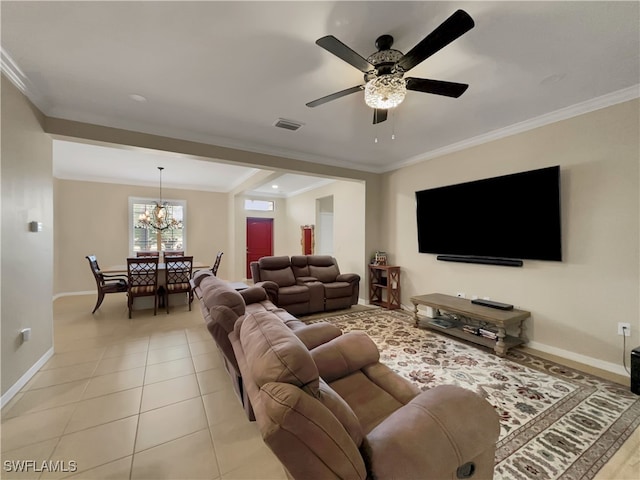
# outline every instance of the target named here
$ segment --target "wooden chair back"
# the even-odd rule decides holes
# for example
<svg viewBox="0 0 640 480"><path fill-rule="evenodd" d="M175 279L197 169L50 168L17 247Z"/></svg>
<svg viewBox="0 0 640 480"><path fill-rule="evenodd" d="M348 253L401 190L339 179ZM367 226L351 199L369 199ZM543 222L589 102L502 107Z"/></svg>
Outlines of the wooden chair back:
<svg viewBox="0 0 640 480"><path fill-rule="evenodd" d="M129 318L131 318L134 297L150 296L154 296L154 316L157 312L158 268L158 256L150 256L146 257L127 258L128 278L128 296Z"/></svg>
<svg viewBox="0 0 640 480"><path fill-rule="evenodd" d="M164 251L163 254L164 257L184 256L185 252L183 251L179 251L176 250L172 251Z"/></svg>
<svg viewBox="0 0 640 480"><path fill-rule="evenodd" d="M135 253L137 257L159 257L159 252L155 251L139 251Z"/></svg>
<svg viewBox="0 0 640 480"><path fill-rule="evenodd" d="M224 252L218 252L211 270L215 277L216 275L217 277L217 272L220 264L223 253Z"/></svg>
<svg viewBox="0 0 640 480"><path fill-rule="evenodd" d="M168 314L169 312L169 294L182 293L188 293L189 310L191 310L191 304L193 300L193 293L190 282L192 274L193 262L193 256L170 256L165 259L166 280L164 292L165 304Z"/></svg>

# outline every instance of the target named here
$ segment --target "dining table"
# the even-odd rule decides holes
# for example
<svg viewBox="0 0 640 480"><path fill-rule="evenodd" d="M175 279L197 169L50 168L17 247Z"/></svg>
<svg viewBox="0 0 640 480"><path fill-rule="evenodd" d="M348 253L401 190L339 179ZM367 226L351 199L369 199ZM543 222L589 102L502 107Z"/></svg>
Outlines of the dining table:
<svg viewBox="0 0 640 480"><path fill-rule="evenodd" d="M107 274L115 274L128 275L128 269L127 264L119 264L106 267L107 268L101 268L101 272ZM133 306L134 310L153 308L153 301L151 297L141 297L136 299ZM166 282L166 264L163 262L158 262L158 290L163 289ZM207 263L193 261L192 266L192 272L199 270L210 269L211 265ZM183 300L177 302L172 299L171 303L173 305L182 303L187 304L186 295L182 294L173 294L177 297L180 296ZM164 308L164 296L159 294L159 308Z"/></svg>

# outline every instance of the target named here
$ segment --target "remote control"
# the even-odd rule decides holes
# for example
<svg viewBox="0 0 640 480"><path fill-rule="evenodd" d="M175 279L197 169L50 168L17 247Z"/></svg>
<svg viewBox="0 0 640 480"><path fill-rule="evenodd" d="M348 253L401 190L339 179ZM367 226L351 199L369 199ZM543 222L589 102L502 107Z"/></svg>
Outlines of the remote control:
<svg viewBox="0 0 640 480"><path fill-rule="evenodd" d="M472 299L471 303L489 307L504 310L511 310L514 308L513 305L494 301L482 299Z"/></svg>

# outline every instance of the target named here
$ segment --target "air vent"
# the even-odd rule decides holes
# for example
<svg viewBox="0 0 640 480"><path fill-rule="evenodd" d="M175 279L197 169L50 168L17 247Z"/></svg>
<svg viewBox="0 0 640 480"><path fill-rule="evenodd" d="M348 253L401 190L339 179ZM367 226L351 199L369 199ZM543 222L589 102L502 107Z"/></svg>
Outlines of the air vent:
<svg viewBox="0 0 640 480"><path fill-rule="evenodd" d="M301 128L304 124L296 121L279 118L274 124L274 126L285 129L295 131Z"/></svg>

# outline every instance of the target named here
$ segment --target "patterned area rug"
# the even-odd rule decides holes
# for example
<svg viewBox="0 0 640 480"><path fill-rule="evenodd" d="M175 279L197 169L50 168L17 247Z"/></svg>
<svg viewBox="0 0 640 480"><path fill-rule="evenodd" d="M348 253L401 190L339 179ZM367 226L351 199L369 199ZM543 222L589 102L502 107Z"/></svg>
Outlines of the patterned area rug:
<svg viewBox="0 0 640 480"><path fill-rule="evenodd" d="M562 366L516 350L510 352L506 358L500 358L487 349L421 328L414 328L412 316L403 311L370 310L330 316L324 318L344 331L363 330L375 341L381 353L380 360L424 390L443 384L455 384L478 393L493 405L501 419L501 431L496 453L495 479L507 480L528 479L592 479L640 423L640 398L621 385ZM320 319L302 319L312 324Z"/></svg>

